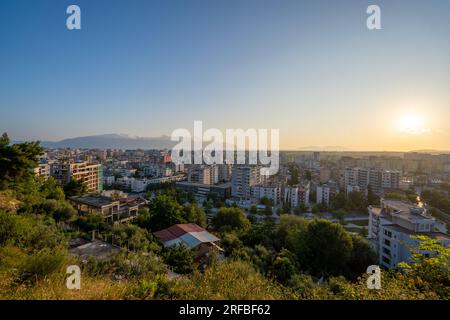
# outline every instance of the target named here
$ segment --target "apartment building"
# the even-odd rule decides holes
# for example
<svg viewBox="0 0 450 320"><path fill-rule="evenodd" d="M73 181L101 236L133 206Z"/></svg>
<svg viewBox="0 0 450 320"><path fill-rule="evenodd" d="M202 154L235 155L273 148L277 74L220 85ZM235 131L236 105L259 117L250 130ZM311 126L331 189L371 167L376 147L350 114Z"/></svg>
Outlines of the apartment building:
<svg viewBox="0 0 450 320"><path fill-rule="evenodd" d="M183 181L179 181L181 182L176 182L176 186L177 188L186 192L191 192L195 194L198 198L205 199L210 195L214 195L220 199L226 199L230 197L231 193L231 183L224 183L215 185L207 184L202 184Z"/></svg>
<svg viewBox="0 0 450 320"><path fill-rule="evenodd" d="M386 200L382 199L380 207L369 206L369 225L368 238L377 253L379 260L379 264L387 268L397 268L399 263L408 260L411 256L411 250L419 245L419 240L413 237L419 235L423 235L440 241L445 245L450 245L450 236L436 230L436 220L426 213L426 209L412 204L394 200Z"/></svg>
<svg viewBox="0 0 450 320"><path fill-rule="evenodd" d="M310 187L310 183L308 180L308 182L302 185L287 187L284 190L284 200L285 202L290 204L291 208L295 208L301 205L302 204L306 206L309 206Z"/></svg>
<svg viewBox="0 0 450 320"><path fill-rule="evenodd" d="M83 195L78 197L72 197L68 200L78 212L80 214L89 214L93 213L101 215L107 223L123 223L131 220L137 217L140 208L146 205L146 201L141 198L123 198L115 200L110 197L102 196Z"/></svg>
<svg viewBox="0 0 450 320"><path fill-rule="evenodd" d="M197 183L208 185L213 185L219 183L219 173L218 169L216 165L194 165L189 166L188 171L188 182Z"/></svg>
<svg viewBox="0 0 450 320"><path fill-rule="evenodd" d="M100 164L90 163L85 161L63 160L61 161L57 161L50 164L50 175L62 185L66 184L72 179L83 182L86 186L89 193L99 193L102 191L103 179L102 167Z"/></svg>
<svg viewBox="0 0 450 320"><path fill-rule="evenodd" d="M332 197L332 192L330 187L326 185L321 185L323 186L317 186L316 191L316 203L320 204L324 204L329 205L331 197Z"/></svg>
<svg viewBox="0 0 450 320"><path fill-rule="evenodd" d="M144 166L142 169L143 173L145 176L156 177L162 177L171 176L173 173L173 169L168 166L169 165L163 164L149 164L151 165Z"/></svg>
<svg viewBox="0 0 450 320"><path fill-rule="evenodd" d="M219 182L229 182L231 179L232 165L228 164L218 164L216 165L218 173L218 178Z"/></svg>
<svg viewBox="0 0 450 320"><path fill-rule="evenodd" d="M260 184L261 178L260 173L260 169L258 166L244 165L238 165L234 166L233 165L231 182L232 186L232 197L243 199L252 199L252 187Z"/></svg>
<svg viewBox="0 0 450 320"><path fill-rule="evenodd" d="M48 163L40 163L34 170L35 175L42 178L47 179L49 176L50 178L50 164Z"/></svg>
<svg viewBox="0 0 450 320"><path fill-rule="evenodd" d="M400 180L400 171L392 170L387 170L375 168L347 167L344 173L344 182L346 193L349 187L359 187L361 192L365 192L370 184L372 189L376 194L381 195L384 190L391 189L398 189Z"/></svg>
<svg viewBox="0 0 450 320"><path fill-rule="evenodd" d="M281 200L281 187L277 186L268 186L259 185L252 187L252 196L254 199L258 199L267 198L273 202L271 203L275 206L279 204Z"/></svg>

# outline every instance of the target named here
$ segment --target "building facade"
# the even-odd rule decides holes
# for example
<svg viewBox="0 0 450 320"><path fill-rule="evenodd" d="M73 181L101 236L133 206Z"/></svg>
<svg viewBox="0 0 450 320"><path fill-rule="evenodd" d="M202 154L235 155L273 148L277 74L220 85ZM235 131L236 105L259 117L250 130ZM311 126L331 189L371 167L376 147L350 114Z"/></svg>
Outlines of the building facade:
<svg viewBox="0 0 450 320"><path fill-rule="evenodd" d="M443 244L448 246L450 243L450 236L436 230L436 219L427 214L426 209L421 207L400 201L382 199L380 207L369 206L369 225L368 238L376 252L379 259L379 264L387 268L398 268L398 263L406 261L411 257L411 251L418 246L420 240L413 236L423 235L438 240Z"/></svg>
<svg viewBox="0 0 450 320"><path fill-rule="evenodd" d="M350 187L358 187L361 192L366 192L369 185L370 185L374 193L381 195L385 190L392 189L398 189L400 184L400 171L392 170L388 170L373 168L351 167L346 167L344 174L344 182L346 193Z"/></svg>
<svg viewBox="0 0 450 320"><path fill-rule="evenodd" d="M252 199L252 187L259 185L261 180L260 175L260 169L258 166L242 165L237 165L233 166L231 183L232 185L232 196L237 198L244 199Z"/></svg>
<svg viewBox="0 0 450 320"><path fill-rule="evenodd" d="M102 165L100 164L90 163L86 161L81 161L65 160L63 161L57 161L50 164L50 176L57 180L61 185L65 185L72 179L83 182L83 184L87 187L88 193L99 193L102 191L103 183L103 178Z"/></svg>

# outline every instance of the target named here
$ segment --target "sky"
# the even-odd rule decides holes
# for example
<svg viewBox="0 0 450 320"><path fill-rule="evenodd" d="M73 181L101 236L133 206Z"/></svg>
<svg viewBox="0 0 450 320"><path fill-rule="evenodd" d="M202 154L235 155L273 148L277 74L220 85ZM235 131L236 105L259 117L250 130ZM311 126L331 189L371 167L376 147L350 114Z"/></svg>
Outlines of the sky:
<svg viewBox="0 0 450 320"><path fill-rule="evenodd" d="M80 136L115 133L146 137L168 135L178 128L193 130L194 120L202 120L204 128L280 129L280 148L294 150L310 146L320 147L337 146L354 150L403 151L422 149L450 150L450 0L338 0L178 0L34 0L4 1L0 3L0 130L19 140L58 140ZM71 3L81 7L81 30L68 30L66 9ZM381 30L368 30L366 9L371 3L381 7Z"/></svg>

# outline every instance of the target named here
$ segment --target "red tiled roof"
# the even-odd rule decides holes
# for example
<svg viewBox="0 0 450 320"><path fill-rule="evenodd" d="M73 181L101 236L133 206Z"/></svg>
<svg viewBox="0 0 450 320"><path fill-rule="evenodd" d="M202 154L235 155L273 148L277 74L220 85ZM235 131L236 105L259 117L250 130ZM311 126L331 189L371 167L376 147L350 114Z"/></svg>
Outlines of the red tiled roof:
<svg viewBox="0 0 450 320"><path fill-rule="evenodd" d="M185 233L188 232L201 232L206 230L197 225L192 223L190 224L178 224L174 226L170 227L177 227L185 231Z"/></svg>
<svg viewBox="0 0 450 320"><path fill-rule="evenodd" d="M185 234L191 232L200 232L205 231L204 229L195 224L177 224L165 229L155 232L153 234L163 242L166 242L177 238L180 237Z"/></svg>

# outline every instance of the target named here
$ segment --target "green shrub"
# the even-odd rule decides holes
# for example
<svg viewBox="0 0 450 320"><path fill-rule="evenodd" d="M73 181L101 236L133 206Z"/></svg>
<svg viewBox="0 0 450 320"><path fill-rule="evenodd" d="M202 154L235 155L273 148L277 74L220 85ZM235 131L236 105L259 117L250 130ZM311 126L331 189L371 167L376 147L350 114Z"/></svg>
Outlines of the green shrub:
<svg viewBox="0 0 450 320"><path fill-rule="evenodd" d="M65 260L66 254L65 256L64 252L51 250L46 248L27 257L19 267L17 271L16 281L20 283L38 280L46 277L61 269Z"/></svg>

